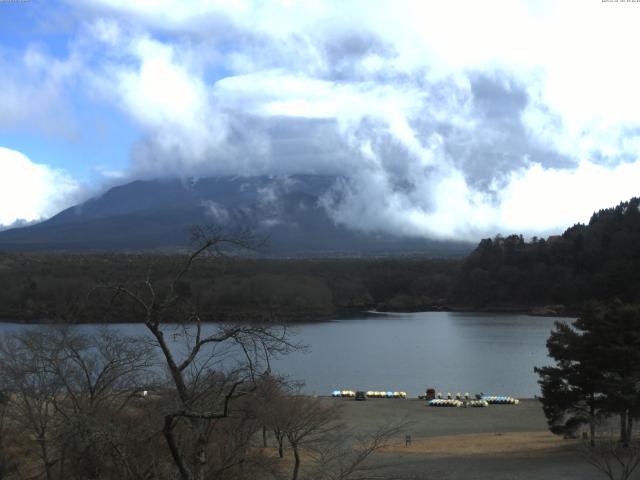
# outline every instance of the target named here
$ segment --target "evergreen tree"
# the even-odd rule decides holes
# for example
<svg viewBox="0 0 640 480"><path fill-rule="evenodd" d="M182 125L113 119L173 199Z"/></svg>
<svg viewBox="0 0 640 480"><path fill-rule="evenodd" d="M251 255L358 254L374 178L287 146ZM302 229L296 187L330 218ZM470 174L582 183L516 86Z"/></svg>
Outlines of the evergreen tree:
<svg viewBox="0 0 640 480"><path fill-rule="evenodd" d="M585 336L591 338L594 346L593 354L598 360L602 376L602 389L605 394L605 408L608 413L620 415L620 438L623 444L628 445L631 439L634 418L640 414L640 306L624 304L617 300L606 306L598 305L588 309L576 323L577 327L585 331Z"/></svg>
<svg viewBox="0 0 640 480"><path fill-rule="evenodd" d="M550 356L556 360L557 366L534 368L540 377L539 384L541 385L543 409L551 431L558 435L573 436L578 428L586 423L590 425L590 442L594 444L596 420L603 414L601 408L603 400L602 393L602 377L596 358L591 353L590 339L565 323L557 322L546 344Z"/></svg>
<svg viewBox="0 0 640 480"><path fill-rule="evenodd" d="M616 414L620 416L620 440L624 445L630 442L634 418L640 416L640 306L627 305L617 300L608 304L592 303L585 307L581 316L571 326L557 322L547 343L549 354L556 362L556 366L534 369L540 376L543 408L552 432L559 434L573 434L579 426L588 423L590 427L592 445L594 441L596 419Z"/></svg>

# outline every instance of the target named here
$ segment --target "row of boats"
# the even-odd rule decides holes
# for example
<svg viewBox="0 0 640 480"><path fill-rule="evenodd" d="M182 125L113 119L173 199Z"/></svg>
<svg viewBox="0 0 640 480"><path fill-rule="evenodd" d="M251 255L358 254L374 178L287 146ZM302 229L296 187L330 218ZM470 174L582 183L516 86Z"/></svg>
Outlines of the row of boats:
<svg viewBox="0 0 640 480"><path fill-rule="evenodd" d="M458 398L449 398L445 399L439 398L433 399L428 402L428 405L434 407L487 407L491 404L516 405L519 403L519 399L509 396L482 396L478 399L470 400L461 400Z"/></svg>
<svg viewBox="0 0 640 480"><path fill-rule="evenodd" d="M407 393L403 391L376 391L358 392L350 390L335 390L331 393L333 397L338 397L355 398L357 394L363 394L369 398L407 398Z"/></svg>
<svg viewBox="0 0 640 480"><path fill-rule="evenodd" d="M441 407L486 407L492 404L515 405L519 403L518 399L511 396L477 395L475 399L470 399L468 392L463 396L457 393L454 399L451 394L447 394L447 398L441 398L441 395L428 401L428 406ZM374 398L389 398L402 399L407 398L407 393L403 391L372 391L334 390L331 397L365 399L361 397Z"/></svg>
<svg viewBox="0 0 640 480"><path fill-rule="evenodd" d="M434 399L428 402L429 407L488 407L489 403L484 400L473 400L465 401L454 399Z"/></svg>
<svg viewBox="0 0 640 480"><path fill-rule="evenodd" d="M519 399L509 396L483 396L482 399L486 401L490 404L510 404L515 405L519 404Z"/></svg>

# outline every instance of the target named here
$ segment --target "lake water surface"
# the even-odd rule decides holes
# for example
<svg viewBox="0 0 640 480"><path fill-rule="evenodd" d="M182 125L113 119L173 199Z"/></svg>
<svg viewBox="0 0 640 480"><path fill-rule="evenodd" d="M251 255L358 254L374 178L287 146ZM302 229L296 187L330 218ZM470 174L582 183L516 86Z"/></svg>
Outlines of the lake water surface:
<svg viewBox="0 0 640 480"><path fill-rule="evenodd" d="M510 314L433 312L363 316L363 318L297 325L293 329L295 340L308 346L307 352L296 352L272 363L274 371L306 382L305 392L325 395L336 389L367 390L402 390L413 396L424 393L425 388L432 387L444 392L507 394L523 397L532 397L540 393L533 367L550 364L545 344L555 320L568 321L573 320ZM132 335L146 334L143 324L121 324L113 327ZM0 324L0 334L27 327L16 324ZM91 329L97 326L86 325L81 328Z"/></svg>

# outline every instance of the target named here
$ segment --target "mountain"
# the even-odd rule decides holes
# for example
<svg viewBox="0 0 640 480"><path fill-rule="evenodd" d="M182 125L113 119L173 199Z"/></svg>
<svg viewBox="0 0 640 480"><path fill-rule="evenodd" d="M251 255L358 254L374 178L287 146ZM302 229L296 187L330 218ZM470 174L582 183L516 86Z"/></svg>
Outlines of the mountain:
<svg viewBox="0 0 640 480"><path fill-rule="evenodd" d="M160 249L174 249L188 246L190 226L210 224L233 225L251 228L260 237L268 238L268 242L262 253L273 255L296 255L419 254L437 256L460 256L470 252L474 245L463 242L443 242L414 238L403 238L382 234L367 234L336 225L319 202L319 198L330 189L337 177L308 175L282 177L265 176L251 177L218 177L184 180L179 179L141 180L112 188L102 195L67 209L47 220L37 224L0 232L0 250L129 251Z"/></svg>

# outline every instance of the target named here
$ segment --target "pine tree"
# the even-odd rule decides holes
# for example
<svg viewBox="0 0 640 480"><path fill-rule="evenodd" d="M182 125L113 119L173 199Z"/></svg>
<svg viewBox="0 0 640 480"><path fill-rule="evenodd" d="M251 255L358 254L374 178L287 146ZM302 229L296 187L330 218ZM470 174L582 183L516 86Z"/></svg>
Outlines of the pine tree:
<svg viewBox="0 0 640 480"><path fill-rule="evenodd" d="M585 311L581 318L576 322L576 326L585 331L585 336L591 337L595 345L593 355L597 356L602 375L602 389L605 396L605 404L603 408L610 414L620 415L620 441L627 446L631 439L634 418L640 414L640 306L624 304L617 300L606 306L598 305Z"/></svg>
<svg viewBox="0 0 640 480"><path fill-rule="evenodd" d="M617 300L608 304L592 303L586 306L581 315L571 326L557 322L547 343L549 354L556 362L557 366L534 369L540 376L543 408L552 432L559 434L573 434L583 424L590 424L591 442L593 446L596 420L600 417L620 415L620 440L625 445L630 443L634 418L640 417L640 306L626 305Z"/></svg>
<svg viewBox="0 0 640 480"><path fill-rule="evenodd" d="M558 366L535 368L540 377L539 384L541 385L543 409L551 431L560 435L573 436L578 428L586 423L590 425L590 441L593 445L595 438L595 427L597 419L602 413L601 408L603 399L601 391L602 377L596 358L591 354L590 339L565 323L557 322L546 344L550 356L556 360Z"/></svg>

